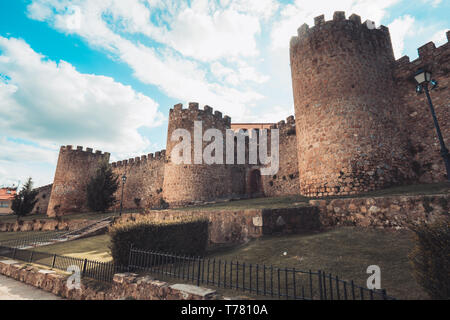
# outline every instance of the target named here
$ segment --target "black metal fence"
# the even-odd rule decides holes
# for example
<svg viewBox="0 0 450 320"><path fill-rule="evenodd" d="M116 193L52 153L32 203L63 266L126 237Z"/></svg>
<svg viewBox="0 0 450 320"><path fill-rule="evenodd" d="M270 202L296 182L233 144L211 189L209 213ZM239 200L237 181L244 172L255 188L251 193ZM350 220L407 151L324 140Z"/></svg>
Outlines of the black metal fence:
<svg viewBox="0 0 450 320"><path fill-rule="evenodd" d="M0 255L9 258L20 261L42 265L55 269L66 271L71 266L77 266L79 269L82 276L105 282L111 282L115 273L128 271L127 267L116 266L111 262L102 262L91 260L65 256L27 249L22 249L0 245Z"/></svg>
<svg viewBox="0 0 450 320"><path fill-rule="evenodd" d="M148 251L131 248L130 252L128 270L133 271L142 271L184 280L199 285L208 285L220 288L238 290L252 294L278 299L313 300L393 300L394 298L387 295L385 290L373 290L355 285L353 281L346 281L320 270L316 271L304 271L293 268L286 268L217 259L183 256L173 254Z"/></svg>

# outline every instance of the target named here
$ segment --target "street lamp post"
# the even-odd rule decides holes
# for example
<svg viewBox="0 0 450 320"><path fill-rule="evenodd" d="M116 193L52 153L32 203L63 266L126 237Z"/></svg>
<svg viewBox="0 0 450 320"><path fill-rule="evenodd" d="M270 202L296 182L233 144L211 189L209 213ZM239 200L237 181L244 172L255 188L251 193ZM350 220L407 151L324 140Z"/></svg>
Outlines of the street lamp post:
<svg viewBox="0 0 450 320"><path fill-rule="evenodd" d="M428 85L431 84L431 90L437 87L437 82L431 78L431 72L421 69L415 74L414 78L418 84L415 91L419 94L425 91L428 102L435 126L440 144L441 151L440 152L443 158L446 169L447 176L447 180L450 181L450 155L448 150L445 145L444 141L438 122L434 109L430 95Z"/></svg>
<svg viewBox="0 0 450 320"><path fill-rule="evenodd" d="M121 194L120 211L119 216L121 216L122 215L123 201L124 183L125 184L127 178L125 174L123 174L122 179L122 190Z"/></svg>

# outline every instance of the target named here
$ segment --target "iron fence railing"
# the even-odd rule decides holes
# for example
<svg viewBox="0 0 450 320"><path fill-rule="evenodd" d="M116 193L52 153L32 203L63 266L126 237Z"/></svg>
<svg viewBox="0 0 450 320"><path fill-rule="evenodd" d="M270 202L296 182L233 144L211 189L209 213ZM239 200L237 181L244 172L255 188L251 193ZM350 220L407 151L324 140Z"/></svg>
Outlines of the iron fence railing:
<svg viewBox="0 0 450 320"><path fill-rule="evenodd" d="M82 276L105 282L111 282L115 273L128 271L127 267L118 266L111 262L103 262L92 260L66 256L32 250L30 249L22 249L15 247L9 247L0 245L0 255L9 258L29 263L33 263L49 267L53 269L58 269L63 271L67 271L69 267L74 266L78 267Z"/></svg>
<svg viewBox="0 0 450 320"><path fill-rule="evenodd" d="M282 268L271 266L211 258L192 257L167 253L140 250L132 247L130 251L128 270L136 272L147 272L184 280L199 285L204 285L227 289L231 289L271 298L280 299L311 300L393 300L394 298L387 295L386 290L373 290L356 285L353 281L346 281L323 271L304 271L293 268Z"/></svg>

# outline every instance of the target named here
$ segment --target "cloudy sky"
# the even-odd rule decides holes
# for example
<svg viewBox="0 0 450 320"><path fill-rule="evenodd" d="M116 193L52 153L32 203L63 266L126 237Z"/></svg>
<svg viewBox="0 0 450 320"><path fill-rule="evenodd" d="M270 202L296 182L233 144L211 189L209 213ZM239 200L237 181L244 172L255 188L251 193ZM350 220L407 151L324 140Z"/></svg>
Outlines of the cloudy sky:
<svg viewBox="0 0 450 320"><path fill-rule="evenodd" d="M31 175L38 186L52 182L60 145L80 145L112 153L112 160L120 160L163 149L165 145L168 111L176 103L194 101L211 106L232 117L232 122L276 122L293 113L288 50L289 39L303 23L313 24L313 18L323 13L328 21L336 10L360 14L363 20L368 19L390 27L396 58L408 54L412 60L417 57L417 48L431 40L440 45L446 42L445 32L449 29L450 0L436 0L293 0L289 1L261 0L173 1L167 0L0 0L0 186L16 184Z"/></svg>

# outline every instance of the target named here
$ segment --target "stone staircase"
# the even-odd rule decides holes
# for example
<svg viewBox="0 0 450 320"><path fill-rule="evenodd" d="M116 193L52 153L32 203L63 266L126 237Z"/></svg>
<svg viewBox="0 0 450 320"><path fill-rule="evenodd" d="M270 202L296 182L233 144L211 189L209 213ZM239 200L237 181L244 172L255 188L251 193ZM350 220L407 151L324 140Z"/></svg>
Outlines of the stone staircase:
<svg viewBox="0 0 450 320"><path fill-rule="evenodd" d="M69 241L89 237L101 234L107 231L108 228L113 221L113 217L109 217L99 220L93 223L79 229L68 232L61 236L57 241Z"/></svg>

